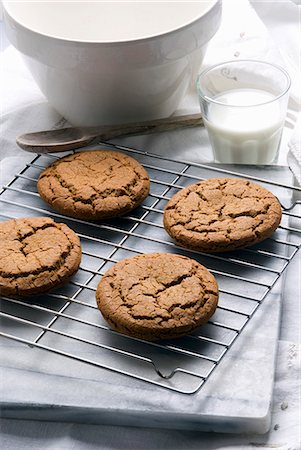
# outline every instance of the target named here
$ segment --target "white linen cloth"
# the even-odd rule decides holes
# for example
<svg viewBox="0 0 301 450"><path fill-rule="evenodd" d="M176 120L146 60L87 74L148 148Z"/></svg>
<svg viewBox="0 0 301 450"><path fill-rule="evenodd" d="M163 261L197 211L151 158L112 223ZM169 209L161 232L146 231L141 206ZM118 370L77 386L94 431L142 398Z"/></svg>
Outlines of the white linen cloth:
<svg viewBox="0 0 301 450"><path fill-rule="evenodd" d="M297 396L300 391L300 301L297 294L294 273L298 271L298 260L291 265L287 274L286 293L283 309L283 319L280 339L274 392L272 426L270 432L263 436L245 436L221 435L206 433L86 425L8 420L2 420L0 441L2 450L35 449L67 450L112 449L175 450L224 449L235 449L240 450L258 448L288 450L296 450L301 448L299 438L300 401ZM222 26L210 44L208 50L204 65L210 65L217 62L238 58L264 59L285 66L291 75L293 82L290 100L290 128L286 127L283 139L279 163L285 164L287 156L287 144L290 140L300 105L300 90L298 74L298 53L296 46L300 16L298 6L288 0L254 1L253 5L271 31L272 40L266 28L255 12L246 0L225 0ZM29 157L15 145L15 136L25 132L63 126L64 122L58 114L50 108L35 84L17 52L9 45L0 55L1 77L0 87L2 103L0 147L0 158L11 158L5 164L6 172L1 173L1 185L8 180L8 176L16 172ZM168 134L157 136L134 137L125 139L121 142L153 152L166 152L171 146L171 156L189 160L208 161L212 158L205 132L202 130L198 133L177 133L173 137ZM190 94L186 96L179 108L178 113L199 111L197 99Z"/></svg>
<svg viewBox="0 0 301 450"><path fill-rule="evenodd" d="M288 144L289 151L288 152L288 164L294 174L297 181L300 186L301 184L301 116L299 116L298 120L295 126L293 134Z"/></svg>

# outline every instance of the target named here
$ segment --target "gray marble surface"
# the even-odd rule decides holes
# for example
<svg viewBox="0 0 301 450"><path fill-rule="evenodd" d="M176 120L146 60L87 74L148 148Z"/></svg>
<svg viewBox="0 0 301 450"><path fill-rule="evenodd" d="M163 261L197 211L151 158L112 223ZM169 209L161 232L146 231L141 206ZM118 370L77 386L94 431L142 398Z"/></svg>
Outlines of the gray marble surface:
<svg viewBox="0 0 301 450"><path fill-rule="evenodd" d="M246 432L265 433L270 426L273 383L280 319L282 284L277 284L270 295L266 299L210 378L198 393L188 396L174 393L145 383L79 363L36 349L31 349L6 340L1 349L1 364L2 382L0 387L2 414L7 417L46 420L73 421L92 423L111 423L131 426L135 425L155 427L226 432ZM4 185L12 176L23 168L25 161L8 158L2 161L2 181ZM284 168L269 169L269 176L264 172L266 178L289 183L293 180L289 171ZM75 354L92 359L97 357L98 349L86 354L84 349L78 347ZM192 378L183 381L184 389L192 389L199 381ZM110 356L102 354L102 363L113 365L120 363ZM13 204L22 201L18 192L12 192L10 198ZM237 280L228 282L227 288L231 293L237 290ZM243 169L252 175L263 176L260 169L248 168ZM282 203L290 204L291 200L283 189L280 194ZM152 350L154 361L158 356L154 350L145 346L142 353L150 356ZM6 213L17 217L21 213L12 206ZM85 338L96 341L100 337L92 333L85 334ZM126 342L126 351L135 350L135 343ZM122 370L132 371L131 363L123 362ZM3 323L5 331L14 335L15 329ZM57 339L53 338L44 343L57 347ZM260 296L260 288L256 294L256 286L251 286L252 296ZM202 366L197 361L191 369L197 371ZM66 343L63 350L72 351L72 346ZM79 329L75 326L69 331L76 335ZM245 276L254 277L253 271L245 272ZM142 375L149 377L149 373L142 370ZM257 277L265 280L259 270ZM25 159L28 161L33 157L29 154ZM181 356L175 363L181 365ZM33 338L25 333L24 338ZM237 308L243 307L243 301ZM61 331L65 331L65 323Z"/></svg>

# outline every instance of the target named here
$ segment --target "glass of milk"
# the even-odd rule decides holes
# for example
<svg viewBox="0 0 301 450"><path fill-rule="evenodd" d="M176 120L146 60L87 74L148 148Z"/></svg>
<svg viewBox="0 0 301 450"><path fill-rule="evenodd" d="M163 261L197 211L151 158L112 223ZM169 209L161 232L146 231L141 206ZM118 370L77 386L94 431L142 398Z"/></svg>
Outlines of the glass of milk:
<svg viewBox="0 0 301 450"><path fill-rule="evenodd" d="M290 84L290 78L286 71L280 67L262 61L238 60L218 64L203 71L198 77L197 86L201 110L205 126L208 132L216 161L223 163L254 164L270 164L276 162L280 144L282 132L286 115Z"/></svg>

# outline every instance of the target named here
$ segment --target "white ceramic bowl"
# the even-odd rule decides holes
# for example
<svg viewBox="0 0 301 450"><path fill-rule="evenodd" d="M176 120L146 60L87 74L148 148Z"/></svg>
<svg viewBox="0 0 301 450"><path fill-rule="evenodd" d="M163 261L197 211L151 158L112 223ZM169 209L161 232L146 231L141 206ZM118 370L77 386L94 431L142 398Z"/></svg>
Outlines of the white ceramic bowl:
<svg viewBox="0 0 301 450"><path fill-rule="evenodd" d="M221 18L221 0L212 0L195 2L155 1L90 2L84 1L24 1L3 0L4 16L7 34L10 41L23 55L34 78L51 105L63 116L74 125L82 126L148 120L169 116L174 112L190 85L195 80L209 41L218 29Z"/></svg>

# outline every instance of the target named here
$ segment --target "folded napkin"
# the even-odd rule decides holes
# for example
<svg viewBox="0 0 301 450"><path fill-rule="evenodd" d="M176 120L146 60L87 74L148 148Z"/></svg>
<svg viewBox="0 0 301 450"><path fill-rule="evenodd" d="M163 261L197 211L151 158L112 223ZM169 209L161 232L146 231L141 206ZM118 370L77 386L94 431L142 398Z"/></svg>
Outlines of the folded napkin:
<svg viewBox="0 0 301 450"><path fill-rule="evenodd" d="M288 164L293 173L298 184L301 186L301 115L296 124L293 135L291 139L288 144L289 149L287 158Z"/></svg>

